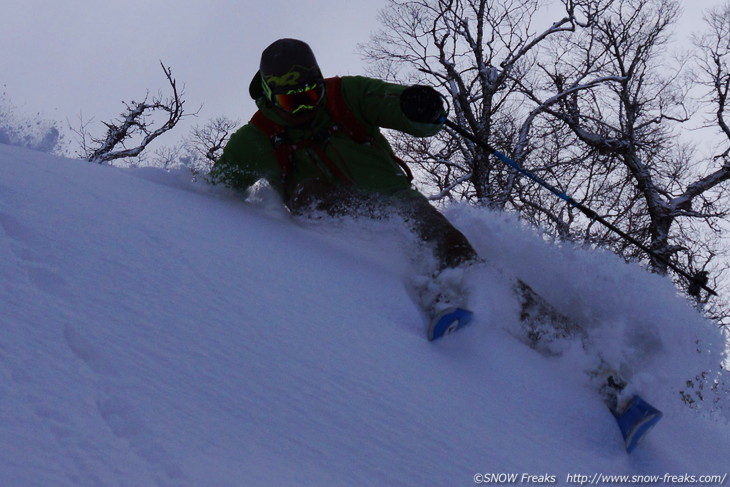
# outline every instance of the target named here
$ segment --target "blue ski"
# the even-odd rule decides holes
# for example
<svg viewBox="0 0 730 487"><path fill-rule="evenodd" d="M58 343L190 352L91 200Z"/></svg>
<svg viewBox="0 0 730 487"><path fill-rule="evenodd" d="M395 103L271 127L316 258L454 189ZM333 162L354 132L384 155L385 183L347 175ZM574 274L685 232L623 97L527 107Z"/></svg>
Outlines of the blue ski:
<svg viewBox="0 0 730 487"><path fill-rule="evenodd" d="M463 327L468 325L471 321L474 313L464 308L452 307L444 310L437 314L431 321L428 330L428 340L433 341L442 337L450 334Z"/></svg>
<svg viewBox="0 0 730 487"><path fill-rule="evenodd" d="M640 396L636 395L631 400L623 412L619 414L613 413L624 437L626 451L630 453L635 449L638 443L659 421L662 417L663 413L646 402Z"/></svg>

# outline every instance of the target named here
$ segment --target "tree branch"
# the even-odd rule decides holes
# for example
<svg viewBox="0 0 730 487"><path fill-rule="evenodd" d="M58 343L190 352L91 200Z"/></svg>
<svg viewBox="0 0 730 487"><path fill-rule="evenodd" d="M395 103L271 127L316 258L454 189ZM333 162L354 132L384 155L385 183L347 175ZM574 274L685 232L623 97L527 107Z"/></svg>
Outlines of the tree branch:
<svg viewBox="0 0 730 487"><path fill-rule="evenodd" d="M171 69L160 63L173 94L168 99L164 100L159 95L148 102L149 95L141 102L124 103L128 110L121 114L119 120L115 122L103 123L107 127L106 136L102 139L91 139L98 147L88 153L87 160L100 164L122 158L136 157L156 138L175 127L184 114L182 92L178 90L176 81L172 76ZM153 130L148 119L153 112L164 112L167 116L166 121L158 128ZM141 135L142 139L136 147L117 149L120 145L124 148L124 143L135 135Z"/></svg>

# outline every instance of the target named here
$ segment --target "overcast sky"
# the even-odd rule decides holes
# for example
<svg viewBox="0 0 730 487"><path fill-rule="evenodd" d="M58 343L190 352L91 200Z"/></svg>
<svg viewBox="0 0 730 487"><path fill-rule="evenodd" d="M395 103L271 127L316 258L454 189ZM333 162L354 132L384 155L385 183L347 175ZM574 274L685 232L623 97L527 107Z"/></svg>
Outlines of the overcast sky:
<svg viewBox="0 0 730 487"><path fill-rule="evenodd" d="M0 92L5 92L20 113L31 115L37 112L50 119L77 119L78 114L98 120L114 118L123 108L121 100L141 99L148 88L154 93L167 86L159 62L170 65L179 83L184 83L188 111L205 104L199 118L201 122L219 115L248 120L254 107L247 93L248 84L257 68L261 51L277 38L294 37L307 41L313 48L325 74L362 74L362 63L355 51L357 43L366 41L377 27L376 15L386 0L127 0L123 2L103 0L0 0Z"/></svg>
<svg viewBox="0 0 730 487"><path fill-rule="evenodd" d="M4 91L20 113L32 116L37 112L48 119L75 122L81 112L85 120L110 120L123 109L121 102L142 98L148 88L154 93L166 86L159 60L172 67L174 76L185 85L187 109L192 110L203 104L198 123L222 115L246 121L255 109L247 94L248 83L257 68L260 52L273 41L282 37L294 37L307 41L313 47L325 75L363 74L364 65L356 51L356 45L367 40L378 28L376 14L385 4L385 0L129 0L123 2L103 0L0 0L1 25L0 32L0 92ZM721 3L717 0L683 0L687 2L681 24L684 30L697 27L703 8Z"/></svg>

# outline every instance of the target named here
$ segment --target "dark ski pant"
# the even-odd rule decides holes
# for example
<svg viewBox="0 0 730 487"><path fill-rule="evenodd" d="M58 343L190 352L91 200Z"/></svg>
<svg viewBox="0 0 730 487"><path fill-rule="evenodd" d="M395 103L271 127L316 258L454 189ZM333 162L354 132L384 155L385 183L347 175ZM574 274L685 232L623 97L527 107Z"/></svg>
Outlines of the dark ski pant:
<svg viewBox="0 0 730 487"><path fill-rule="evenodd" d="M478 255L464 235L458 230L435 208L423 197L414 192L407 191L405 195L395 195L367 194L347 187L337 186L318 179L303 181L294 191L286 203L288 208L295 214L304 214L308 212L324 212L333 216L340 216L350 214L363 214L376 218L392 212L403 217L420 239L433 249L440 270L457 267L478 259Z"/></svg>

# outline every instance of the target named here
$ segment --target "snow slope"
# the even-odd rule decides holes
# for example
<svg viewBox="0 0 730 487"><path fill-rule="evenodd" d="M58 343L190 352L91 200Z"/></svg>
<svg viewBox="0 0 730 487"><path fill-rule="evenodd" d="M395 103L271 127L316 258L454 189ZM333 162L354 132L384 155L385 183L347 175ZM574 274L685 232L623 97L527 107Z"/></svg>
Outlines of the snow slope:
<svg viewBox="0 0 730 487"><path fill-rule="evenodd" d="M399 221L294 221L268 201L247 202L225 191L189 182L185 175L150 169L124 170L93 165L0 145L0 486L468 486L487 473L529 473L564 485L572 474L641 475L656 474L725 475L728 471L728 398L705 390L706 400L691 410L679 398L688 381L704 371L717 372L724 346L721 334L676 296L670 283L606 254L550 245L508 216L454 206L447 213L491 263L468 273L476 324L439 343L426 342L423 322L404 285L412 274L423 272L423 254ZM619 430L586 374L600 358L632 379L632 387L666 413L663 421L632 456L624 453ZM569 338L544 343L551 353L539 352L525 345L507 275L518 275L585 327L585 339Z"/></svg>

